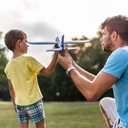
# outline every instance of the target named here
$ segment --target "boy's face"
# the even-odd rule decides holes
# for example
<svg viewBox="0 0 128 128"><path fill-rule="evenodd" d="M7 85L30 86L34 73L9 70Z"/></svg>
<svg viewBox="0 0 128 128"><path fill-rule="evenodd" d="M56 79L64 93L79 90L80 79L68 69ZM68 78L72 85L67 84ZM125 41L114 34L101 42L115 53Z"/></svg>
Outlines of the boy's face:
<svg viewBox="0 0 128 128"><path fill-rule="evenodd" d="M20 39L20 47L22 51L24 54L27 53L28 47L27 43L27 39L23 39L22 42Z"/></svg>

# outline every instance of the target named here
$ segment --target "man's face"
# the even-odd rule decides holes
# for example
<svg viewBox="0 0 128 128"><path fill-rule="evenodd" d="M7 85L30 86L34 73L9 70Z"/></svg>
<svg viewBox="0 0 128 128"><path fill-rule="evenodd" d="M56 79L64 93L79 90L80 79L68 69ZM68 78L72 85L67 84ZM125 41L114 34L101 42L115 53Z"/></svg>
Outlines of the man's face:
<svg viewBox="0 0 128 128"><path fill-rule="evenodd" d="M102 37L102 41L101 46L102 44L102 50L106 52L112 52L113 43L111 39L111 35L108 31L106 27L105 27L102 32L103 36Z"/></svg>

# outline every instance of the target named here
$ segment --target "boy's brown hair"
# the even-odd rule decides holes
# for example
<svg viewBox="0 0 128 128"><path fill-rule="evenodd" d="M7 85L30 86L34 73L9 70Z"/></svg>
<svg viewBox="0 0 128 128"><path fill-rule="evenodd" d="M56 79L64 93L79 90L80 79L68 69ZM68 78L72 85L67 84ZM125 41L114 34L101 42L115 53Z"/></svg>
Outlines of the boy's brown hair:
<svg viewBox="0 0 128 128"><path fill-rule="evenodd" d="M28 37L27 36L22 30L17 29L13 29L9 31L5 34L4 41L6 45L9 50L14 51L15 47L17 41L19 40L23 41L22 40Z"/></svg>

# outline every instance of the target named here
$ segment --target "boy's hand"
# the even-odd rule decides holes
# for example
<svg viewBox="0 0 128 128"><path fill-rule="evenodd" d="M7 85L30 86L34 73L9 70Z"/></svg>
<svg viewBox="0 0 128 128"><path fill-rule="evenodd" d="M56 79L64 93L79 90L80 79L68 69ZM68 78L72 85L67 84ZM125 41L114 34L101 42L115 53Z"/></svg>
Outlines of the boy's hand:
<svg viewBox="0 0 128 128"><path fill-rule="evenodd" d="M57 43L56 45L55 43L54 48L58 48ZM57 51L53 52L56 54L59 54L59 52Z"/></svg>
<svg viewBox="0 0 128 128"><path fill-rule="evenodd" d="M57 43L56 45L55 43L54 48L58 48Z"/></svg>

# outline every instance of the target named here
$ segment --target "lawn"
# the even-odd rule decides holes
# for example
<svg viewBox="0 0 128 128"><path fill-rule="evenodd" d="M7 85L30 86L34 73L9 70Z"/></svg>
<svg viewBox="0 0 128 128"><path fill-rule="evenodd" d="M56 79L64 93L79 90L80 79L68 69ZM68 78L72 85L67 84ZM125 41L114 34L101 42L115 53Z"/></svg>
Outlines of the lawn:
<svg viewBox="0 0 128 128"><path fill-rule="evenodd" d="M47 128L107 128L107 127L104 120L102 115L99 109L98 102L89 103L87 102L46 102L44 103L45 109L46 117L45 121L47 126ZM18 121L17 116L13 108L12 103L8 102L0 102L0 128L19 128L19 124ZM34 125L35 124L30 123L30 128L35 128Z"/></svg>

